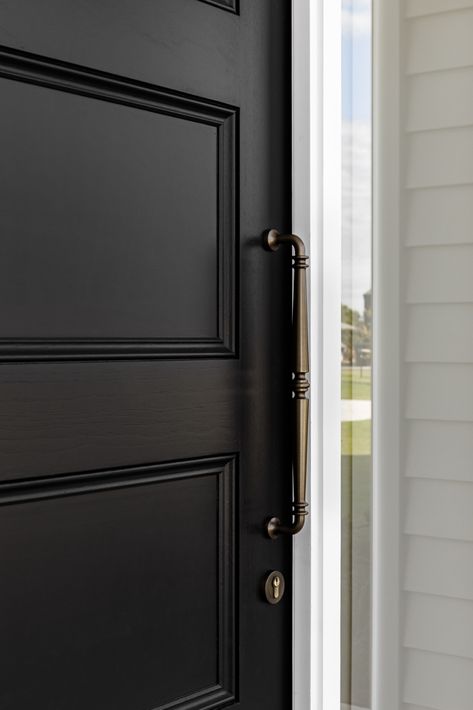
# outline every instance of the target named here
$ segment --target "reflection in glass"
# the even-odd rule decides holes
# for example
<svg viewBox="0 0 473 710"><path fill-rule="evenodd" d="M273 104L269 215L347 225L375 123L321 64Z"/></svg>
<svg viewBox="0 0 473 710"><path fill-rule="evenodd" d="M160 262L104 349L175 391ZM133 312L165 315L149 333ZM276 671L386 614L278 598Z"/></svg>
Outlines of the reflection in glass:
<svg viewBox="0 0 473 710"><path fill-rule="evenodd" d="M371 230L371 0L343 0L343 152L343 203L341 376L342 394L342 459L341 464L342 486L342 586L341 650L342 656L341 699L343 710L364 710L371 707L370 689L371 683L371 499L372 477L371 442L371 369L372 347Z"/></svg>

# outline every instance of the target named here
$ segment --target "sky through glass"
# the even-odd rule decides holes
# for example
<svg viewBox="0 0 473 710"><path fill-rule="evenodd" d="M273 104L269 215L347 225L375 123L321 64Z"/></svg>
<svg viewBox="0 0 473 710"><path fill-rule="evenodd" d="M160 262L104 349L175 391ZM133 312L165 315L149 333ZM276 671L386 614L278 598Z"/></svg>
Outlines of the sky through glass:
<svg viewBox="0 0 473 710"><path fill-rule="evenodd" d="M371 287L371 15L371 0L343 0L342 74L343 82L343 273L342 302L359 312L363 312L363 296Z"/></svg>

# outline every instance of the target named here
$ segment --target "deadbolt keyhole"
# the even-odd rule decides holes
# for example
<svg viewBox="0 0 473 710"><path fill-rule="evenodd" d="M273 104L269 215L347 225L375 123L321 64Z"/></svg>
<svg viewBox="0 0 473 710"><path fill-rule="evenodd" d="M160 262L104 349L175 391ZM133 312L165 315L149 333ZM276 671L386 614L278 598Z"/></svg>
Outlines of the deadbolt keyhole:
<svg viewBox="0 0 473 710"><path fill-rule="evenodd" d="M284 575L279 571L272 571L266 576L264 586L264 591L267 602L273 605L278 604L281 600L284 594L285 588L285 582Z"/></svg>

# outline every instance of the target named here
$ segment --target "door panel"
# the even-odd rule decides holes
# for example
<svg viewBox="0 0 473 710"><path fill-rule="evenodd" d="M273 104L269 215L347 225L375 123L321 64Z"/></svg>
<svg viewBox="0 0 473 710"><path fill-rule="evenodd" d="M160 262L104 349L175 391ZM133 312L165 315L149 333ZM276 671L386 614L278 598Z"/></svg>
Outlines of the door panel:
<svg viewBox="0 0 473 710"><path fill-rule="evenodd" d="M5 357L44 357L105 354L138 355L142 352L165 355L194 353L231 352L234 338L233 307L235 167L234 146L235 110L193 100L138 84L3 51L0 56L1 90L9 109L0 116L3 156L0 183L5 206L3 220L5 231L0 260L0 314L3 334L0 351ZM41 339L40 343L17 342L29 338ZM34 106L34 121L25 108ZM21 262L21 274L13 267ZM105 342L97 348L96 338Z"/></svg>
<svg viewBox="0 0 473 710"><path fill-rule="evenodd" d="M265 17L267 9L262 7L266 0L257 0L258 7L253 10L246 1L240 9L240 15L224 11L232 0L220 0L211 5L198 0L103 0L99 2L50 0L40 3L35 0L6 0L2 7L2 21L0 29L0 45L54 59L171 89L236 105L241 94L241 70L246 60L256 53L261 57L262 45L253 44L253 38L265 42L265 35L280 24L280 13Z"/></svg>
<svg viewBox="0 0 473 710"><path fill-rule="evenodd" d="M210 702L234 696L233 657L235 648L233 514L235 465L232 459L210 459L163 466L145 467L19 484L3 488L0 524L2 539L15 542L1 551L2 574L10 581L3 594L1 632L3 648L1 707L22 707L41 699L45 707L88 707L92 687L96 703L104 707L184 708L190 696L196 699L192 707L208 707ZM116 696L116 672L121 668L126 671ZM167 609L167 614L156 614L156 608ZM168 671L179 667L179 675Z"/></svg>
<svg viewBox="0 0 473 710"><path fill-rule="evenodd" d="M291 379L288 346L291 289L290 254L282 249L271 257L261 248L261 232L273 224L290 231L290 0L214 0L126 0L97 2L9 0L2 5L0 81L4 109L0 118L1 257L0 262L0 543L0 661L3 669L0 704L8 710L86 708L201 710L237 706L245 710L287 710L291 701L291 544L287 539L268 540L263 523L271 512L288 518L291 495L291 454L287 437ZM260 591L266 574L274 568L284 572L287 591L280 605L268 605Z"/></svg>
<svg viewBox="0 0 473 710"><path fill-rule="evenodd" d="M131 362L97 363L43 363L3 364L0 368L0 417L2 436L0 451L0 480L8 480L91 470L143 463L178 460L184 451L191 457L209 456L217 453L238 451L241 445L240 402L236 397L241 379L238 361L199 361L192 364L166 360L157 366L152 362L142 362L137 366ZM261 416L271 415L267 408L261 410Z"/></svg>
<svg viewBox="0 0 473 710"><path fill-rule="evenodd" d="M217 334L217 132L215 127L61 92L5 81L0 89L12 112L3 112L0 127L5 141L4 170L1 188L9 209L7 226L9 239L3 246L6 258L2 258L0 275L3 331L13 337L42 337L46 332L53 338L118 337L143 338L159 332L161 338L215 338ZM35 107L34 133L31 129L31 118L20 110L28 103ZM79 153L70 162L64 159L72 142ZM51 259L60 259L62 268L51 277ZM20 281L12 270L12 266L20 261L24 267ZM26 182L33 189L27 194L21 189Z"/></svg>

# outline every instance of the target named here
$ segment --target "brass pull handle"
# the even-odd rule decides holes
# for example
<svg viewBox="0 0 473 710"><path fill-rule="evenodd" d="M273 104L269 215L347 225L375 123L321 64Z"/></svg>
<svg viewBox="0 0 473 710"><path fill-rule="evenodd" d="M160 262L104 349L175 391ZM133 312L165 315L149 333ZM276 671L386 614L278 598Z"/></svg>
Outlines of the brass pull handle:
<svg viewBox="0 0 473 710"><path fill-rule="evenodd" d="M295 235L282 235L272 228L263 234L263 244L267 250L276 251L281 244L288 243L294 248L293 262L294 282L292 331L293 345L293 378L292 387L294 395L293 400L294 416L293 465L294 495L293 508L293 522L289 525L283 525L278 518L272 517L266 524L266 532L273 539L282 534L296 534L302 530L308 511L308 504L306 500L309 417L309 401L306 397L310 384L307 378L309 369L308 320L306 271L308 267L308 257L305 252L305 245L301 238Z"/></svg>

